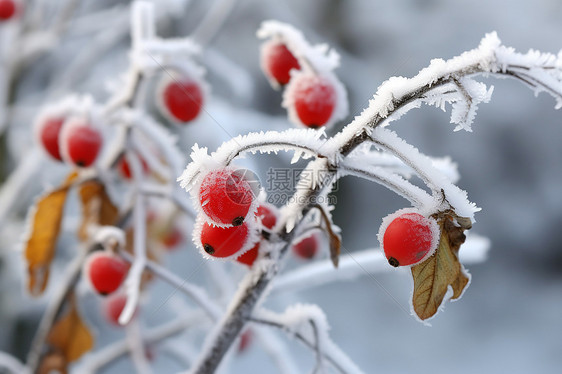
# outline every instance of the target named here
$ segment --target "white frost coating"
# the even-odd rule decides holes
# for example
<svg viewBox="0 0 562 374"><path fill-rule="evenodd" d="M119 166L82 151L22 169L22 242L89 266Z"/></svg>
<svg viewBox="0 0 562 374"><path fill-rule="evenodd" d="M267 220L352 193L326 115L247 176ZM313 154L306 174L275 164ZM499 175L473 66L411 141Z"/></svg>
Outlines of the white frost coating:
<svg viewBox="0 0 562 374"><path fill-rule="evenodd" d="M340 163L341 167L338 171L338 178L348 175L360 177L380 184L384 186L410 201L416 207L429 211L436 212L441 204L424 190L414 185L399 175L394 173L390 170L377 166L362 165L362 162L354 162L354 160L346 158L344 162Z"/></svg>
<svg viewBox="0 0 562 374"><path fill-rule="evenodd" d="M140 1L138 0L133 2L131 13L131 30L132 48L136 49L140 48L143 42L154 37L155 33L155 23L154 4L148 1Z"/></svg>
<svg viewBox="0 0 562 374"><path fill-rule="evenodd" d="M534 50L530 50L525 54L515 52L514 48L503 46L499 46L496 51L497 65L496 71L507 72L508 70L516 73L521 76L524 80L535 93L546 92L555 98L556 102L556 109L562 108L562 97L560 93L562 90L562 50L556 55L549 53L544 53Z"/></svg>
<svg viewBox="0 0 562 374"><path fill-rule="evenodd" d="M10 373L27 374L30 372L26 366L22 364L19 360L12 356L6 353L0 351L0 368L6 369Z"/></svg>
<svg viewBox="0 0 562 374"><path fill-rule="evenodd" d="M243 246L238 251L227 257L218 257L210 255L204 250L202 241L201 240L201 233L205 223L213 224L205 220L205 219L202 215L198 215L194 225L192 237L192 241L199 250L200 254L207 260L212 260L225 261L235 259L249 250L258 242L260 237L255 220L251 219L244 220L248 227L248 236ZM221 228L225 226L213 225Z"/></svg>
<svg viewBox="0 0 562 374"><path fill-rule="evenodd" d="M477 107L479 103L487 103L490 101L493 90L493 86L487 89L486 85L467 77L457 79L461 86L457 89L467 97L460 95L459 99L453 103L451 114L451 122L457 125L453 131L465 130L471 132L471 125L476 115Z"/></svg>
<svg viewBox="0 0 562 374"><path fill-rule="evenodd" d="M99 226L94 235L94 242L101 244L105 248L109 248L124 247L126 241L125 234L122 229L114 226Z"/></svg>
<svg viewBox="0 0 562 374"><path fill-rule="evenodd" d="M382 251L384 252L383 238L389 224L397 218L405 214L415 213L423 216L423 218L412 216L404 217L416 224L419 224L430 227L431 240L430 249L418 262L407 266L409 267L415 265L424 261L434 254L439 244L440 238L440 230L439 226L435 220L424 215L420 210L413 208L404 208L386 216L383 219L377 235Z"/></svg>
<svg viewBox="0 0 562 374"><path fill-rule="evenodd" d="M372 134L376 145L382 147L392 153L414 169L426 184L433 190L435 199L439 199L444 205L448 202L458 215L471 219L474 223L474 214L481 209L468 200L467 193L456 186L433 166L430 158L420 153L418 149L401 139L392 131L381 127L377 127ZM436 203L429 206L421 208L423 215L428 215L436 212L434 210ZM441 195L441 191L444 191L445 199Z"/></svg>
<svg viewBox="0 0 562 374"><path fill-rule="evenodd" d="M295 151L303 154L303 158L307 158L311 156L322 155L329 158L331 155L323 153L321 149L326 142L326 134L323 130L303 129L289 129L282 132L271 131L250 133L246 135L240 135L222 144L212 155L218 162L224 165L228 164L236 157L245 153L250 152L270 153L280 151Z"/></svg>
<svg viewBox="0 0 562 374"><path fill-rule="evenodd" d="M332 261L328 259L309 264L283 274L274 280L272 294L283 293L290 293L341 281L350 281L372 273L383 273L402 270L409 273L409 268L397 269L391 267L380 248L373 248L345 254L340 257L338 268L334 269ZM490 247L490 240L477 234L467 232L467 240L462 244L459 254L459 260L465 264L477 264L485 261Z"/></svg>
<svg viewBox="0 0 562 374"><path fill-rule="evenodd" d="M349 111L347 92L340 80L330 71L320 73L306 69L300 71L292 70L291 73L291 79L286 88L283 94L282 106L287 109L289 120L297 126L306 127L306 125L302 123L296 111L295 104L295 93L301 80L306 79L310 79L318 76L322 79L327 81L334 89L336 98L334 108L330 118L321 128L329 128L335 123L346 117Z"/></svg>
<svg viewBox="0 0 562 374"><path fill-rule="evenodd" d="M496 52L501 44L495 32L486 35L482 40L478 48L464 53L446 61L439 59L432 60L429 66L423 69L415 76L409 79L402 77L392 77L379 86L376 93L366 109L330 141L330 147L339 149L351 138L362 131L368 123L375 119L383 119L388 117L395 108L395 104L399 102L409 95L425 87L430 87L439 82L461 74L484 72L495 72L499 70L496 61Z"/></svg>
<svg viewBox="0 0 562 374"><path fill-rule="evenodd" d="M297 304L288 307L283 314L277 314L270 311L262 309L258 310L254 313L253 317L276 324L281 325L286 332L293 335L299 335L303 340L312 345L313 349L317 349L322 355L321 360L323 364L328 364L338 368L339 371L349 374L362 374L363 372L354 362L333 343L328 333L330 329L326 316L320 307L310 304Z"/></svg>
<svg viewBox="0 0 562 374"><path fill-rule="evenodd" d="M305 159L311 156L322 155L328 157L331 155L323 153L321 149L326 142L326 135L324 131L320 131L309 129L291 129L281 132L272 131L251 133L250 134L237 136L222 144L216 151L209 155L207 148L200 148L196 143L192 148L191 157L192 161L185 169L178 179L182 188L188 191L198 184L198 180L202 178L208 171L227 166L237 157L243 157L245 153L249 152L254 153L258 152L263 153L268 153L280 151L294 151L301 157Z"/></svg>
<svg viewBox="0 0 562 374"><path fill-rule="evenodd" d="M370 149L371 144L365 144L361 146L345 158L345 162L349 165L365 164L371 166L376 166L381 167L390 172L398 174L408 179L416 172L395 156L387 152ZM431 159L433 167L446 176L452 183L456 183L460 179L460 175L458 171L458 166L449 156L441 157L431 157L427 156Z"/></svg>
<svg viewBox="0 0 562 374"><path fill-rule="evenodd" d="M329 193L337 179L335 176L329 180L329 183L325 183L329 176L326 172L328 167L327 160L323 158L319 158L308 163L306 170L307 178L300 178L295 189L295 193L286 205L281 208L280 226L285 225L287 232L291 232L297 223L302 217L302 208L310 200L307 193L324 182L320 195Z"/></svg>
<svg viewBox="0 0 562 374"><path fill-rule="evenodd" d="M322 44L311 46L306 40L301 32L291 25L274 20L269 20L263 22L257 32L258 38L262 39L273 38L273 40L283 42L299 62L301 66L311 65L313 69L319 72L328 72L333 70L339 66L340 55L334 49L330 49L327 44ZM264 66L263 57L262 58L262 67Z"/></svg>
<svg viewBox="0 0 562 374"><path fill-rule="evenodd" d="M136 128L152 141L162 153L161 154L164 158L166 162L171 168L174 176L179 176L183 168L185 161L184 155L180 152L177 146L177 138L164 129L161 125L152 119L151 117L137 111L122 112L124 122L134 124Z"/></svg>

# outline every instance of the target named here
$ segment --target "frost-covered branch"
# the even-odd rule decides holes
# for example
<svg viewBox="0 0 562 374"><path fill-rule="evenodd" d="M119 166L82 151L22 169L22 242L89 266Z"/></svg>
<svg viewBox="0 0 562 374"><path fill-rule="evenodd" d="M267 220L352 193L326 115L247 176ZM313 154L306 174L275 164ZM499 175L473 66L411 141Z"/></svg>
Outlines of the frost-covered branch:
<svg viewBox="0 0 562 374"><path fill-rule="evenodd" d="M520 55L501 45L496 35L492 33L485 37L478 48L446 61L442 60L433 60L430 65L413 78L392 78L381 85L363 113L322 146L322 152L327 158L319 158L309 163L304 173L322 171L332 174L332 178L325 178L323 183L300 180L292 200L282 211L281 223L276 232L281 239L289 243L292 238L291 233L311 208L310 204L319 196L328 193L340 166L341 160L350 155L359 145L370 141L393 154L417 172L433 191L432 199L409 186L405 191L403 181L385 180L388 185L416 201L426 213L435 213L442 209L453 207L458 215L472 219L477 209L467 198L466 194L435 169L430 159L422 155L418 150L404 142L392 132L381 127L398 118L410 110L426 103L443 107L447 101L453 104L451 122L458 124L457 128L469 131L478 104L489 100L492 90L471 78L478 74L490 74L519 77L525 75L508 69L509 64L517 61L530 68L535 67L542 74L534 73L531 81L539 88L552 94L562 92L559 68L556 77L549 71L549 80L544 77L546 62L552 66L557 59L542 55ZM254 275L255 283L242 283L238 296L221 325L221 329L212 335L193 373L203 373L214 369L243 325L238 319L248 315L260 299L269 282L276 274L276 269L267 268ZM194 177L205 170L205 162L201 162L201 152L193 152L192 157L194 162L188 166L181 179L183 187L188 187ZM212 161L225 165L246 146L241 145L236 149L236 142L231 142L211 155ZM280 258L287 252L287 245L280 250ZM205 150L204 159L208 157Z"/></svg>
<svg viewBox="0 0 562 374"><path fill-rule="evenodd" d="M203 289L184 280L174 274L163 267L152 261L147 259L146 262L146 268L164 281L175 287L178 290L184 293L203 309L212 320L217 320L220 316L220 308L211 301ZM128 261L133 262L134 258L126 252L121 252L121 255Z"/></svg>
<svg viewBox="0 0 562 374"><path fill-rule="evenodd" d="M0 370L7 370L8 373L17 373L24 374L28 373L27 368L18 360L14 357L6 353L0 351Z"/></svg>
<svg viewBox="0 0 562 374"><path fill-rule="evenodd" d="M381 273L392 271L392 268L388 266L388 262L380 248L374 248L359 251L346 253L341 256L339 265L337 271L334 271L333 264L329 259L316 262L288 272L279 275L274 281L272 285L271 295L273 296L279 293L294 292L312 288L335 282L355 280L358 277L367 275L370 273ZM474 234L469 235L460 252L460 261L465 264L471 264L483 262L486 259L490 244L489 240L481 236Z"/></svg>
<svg viewBox="0 0 562 374"><path fill-rule="evenodd" d="M363 373L331 340L328 335L328 326L326 318L321 309L314 305L296 305L287 309L284 313L279 315L265 310L259 310L254 316L249 319L252 322L279 328L295 338L317 353L317 360L315 372L323 365L324 361L332 366L340 373L344 374Z"/></svg>

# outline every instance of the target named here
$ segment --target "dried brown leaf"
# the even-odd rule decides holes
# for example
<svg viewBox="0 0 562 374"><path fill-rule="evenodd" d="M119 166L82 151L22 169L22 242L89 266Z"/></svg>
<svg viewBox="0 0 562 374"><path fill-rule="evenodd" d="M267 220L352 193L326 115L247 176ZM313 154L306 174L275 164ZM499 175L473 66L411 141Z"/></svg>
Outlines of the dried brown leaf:
<svg viewBox="0 0 562 374"><path fill-rule="evenodd" d="M95 180L94 180L83 183L80 187L79 193L82 206L82 221L79 229L78 236L82 241L88 240L88 228L94 225L98 225L102 226L115 224L118 217L118 210L113 204L107 193L103 184Z"/></svg>
<svg viewBox="0 0 562 374"><path fill-rule="evenodd" d="M28 272L28 289L31 295L38 296L44 292L48 281L50 264L54 257L55 253L56 243L60 229L64 211L64 206L69 189L78 175L72 172L67 178L63 184L58 188L41 197L33 208L30 233L25 246L24 255L27 262Z"/></svg>
<svg viewBox="0 0 562 374"><path fill-rule="evenodd" d="M417 315L421 320L425 320L434 316L437 312L450 286L453 292L451 299L455 299L459 298L467 285L469 281L469 277L464 270L458 259L458 253L460 246L465 241L464 228L470 227L461 221L462 227L457 227L453 222L453 217L450 215L444 215L440 220L439 224L441 231L440 242L435 254L422 263L412 266L411 270L414 282L414 288L412 301L414 310Z"/></svg>
<svg viewBox="0 0 562 374"><path fill-rule="evenodd" d="M49 374L54 373L67 374L68 372L67 367L68 369L68 364L63 354L59 352L51 352L43 357L37 371L40 374Z"/></svg>
<svg viewBox="0 0 562 374"><path fill-rule="evenodd" d="M60 352L68 363L73 362L92 349L94 344L94 339L92 334L87 326L82 319L78 311L74 296L70 297L69 309L52 327L47 337L47 342L51 347L54 352Z"/></svg>

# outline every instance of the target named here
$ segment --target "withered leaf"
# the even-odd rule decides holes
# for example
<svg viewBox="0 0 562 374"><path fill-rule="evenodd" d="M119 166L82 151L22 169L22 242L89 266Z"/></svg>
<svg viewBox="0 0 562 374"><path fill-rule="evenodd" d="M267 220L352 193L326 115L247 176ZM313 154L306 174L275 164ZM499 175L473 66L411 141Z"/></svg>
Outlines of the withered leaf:
<svg viewBox="0 0 562 374"><path fill-rule="evenodd" d="M103 184L95 180L94 180L83 183L80 187L79 194L82 205L82 221L79 229L78 236L82 241L88 240L88 228L94 225L98 225L102 226L115 224L118 217L118 210L111 201L107 193Z"/></svg>
<svg viewBox="0 0 562 374"><path fill-rule="evenodd" d="M443 301L449 286L451 286L453 293L451 299L458 299L469 282L469 277L458 260L458 253L460 246L465 241L464 228L455 226L452 215L445 215L440 218L439 226L441 231L440 242L435 254L422 263L412 266L411 270L414 282L413 298L412 300L414 311L421 320L425 320L435 315Z"/></svg>
<svg viewBox="0 0 562 374"><path fill-rule="evenodd" d="M333 228L334 224L328 214L321 205L317 204L312 206L318 209L325 224L325 231L327 232L329 239L330 253L330 257L334 267L338 267L339 263L339 259L341 252L341 237L337 234Z"/></svg>
<svg viewBox="0 0 562 374"><path fill-rule="evenodd" d="M48 281L49 275L50 264L54 257L55 253L56 243L60 229L64 211L64 206L69 189L78 175L75 173L71 173L60 187L46 194L39 199L36 205L32 207L29 214L32 214L30 234L25 245L24 255L27 262L28 272L28 289L31 295L38 296L44 292Z"/></svg>
<svg viewBox="0 0 562 374"><path fill-rule="evenodd" d="M47 337L47 342L52 350L61 354L68 363L73 362L92 349L94 344L94 339L89 329L82 319L78 311L74 295L70 297L69 309L52 327Z"/></svg>

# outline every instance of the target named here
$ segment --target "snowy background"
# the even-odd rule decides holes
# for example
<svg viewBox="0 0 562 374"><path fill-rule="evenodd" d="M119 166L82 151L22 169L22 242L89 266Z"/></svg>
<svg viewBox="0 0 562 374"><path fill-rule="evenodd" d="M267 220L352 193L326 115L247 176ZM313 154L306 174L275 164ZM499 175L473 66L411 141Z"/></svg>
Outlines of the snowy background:
<svg viewBox="0 0 562 374"><path fill-rule="evenodd" d="M515 81L487 79L495 88L491 103L481 105L471 133L453 133L448 114L425 106L392 125L399 135L431 156L450 155L458 164L461 177L459 184L483 210L477 214L473 231L492 239L488 262L469 266L473 281L461 301L450 304L426 328L409 315L410 280L403 271L366 275L355 281L333 284L303 292L281 294L267 303L278 312L297 300L315 303L323 308L332 327L332 338L366 373L499 373L555 373L562 367L562 185L562 112L554 110L554 100L545 94L535 98L530 90ZM341 66L336 72L348 89L351 117L361 111L378 86L391 75L413 76L433 58L449 58L476 47L485 33L495 30L504 44L523 52L532 48L556 53L562 46L562 2L555 0L494 0L448 1L442 0L356 1L331 0L285 1L239 0L229 17L202 57L212 87L213 101L207 110L208 116L187 129L176 129L186 145L193 139L212 148L232 135L258 129L280 129L290 126L280 105L281 93L272 90L259 68L259 42L254 34L262 20L274 18L298 26L312 43L327 42L342 54ZM383 216L407 205L406 201L379 186L357 179L344 179L339 186L335 223L342 227L344 252L377 246L376 233ZM24 357L41 310L41 303L21 296L21 281L10 281L9 275L19 267L17 255L6 255L0 273L0 349ZM71 83L76 90L106 97L104 82L126 68L126 36L112 48L99 54L94 64ZM63 52L45 57L24 76L20 96L30 95L45 82L46 71L57 71L56 65L64 64L65 56L84 53L87 43L63 43ZM184 14L159 24L160 35L188 35L212 2L193 0ZM274 371L262 351L252 346L248 352L233 359L232 373L268 373ZM11 131L12 156L15 163L30 145L28 111L15 118L20 131ZM149 324L166 319L166 308L157 308L172 289L155 287L152 311L146 315ZM314 357L294 342L298 361L307 373ZM64 172L53 165L39 173L43 183L54 182ZM84 10L109 6L119 1L84 1ZM15 246L4 231L0 244L0 251L8 252ZM156 364L163 373L180 369L157 357ZM191 264L175 269L185 278L196 265ZM176 266L186 254L174 253L169 261ZM112 372L123 372L128 365L122 361ZM25 103L36 106L43 98L32 97ZM64 250L61 259L73 255L70 249ZM190 244L180 251L195 251Z"/></svg>

